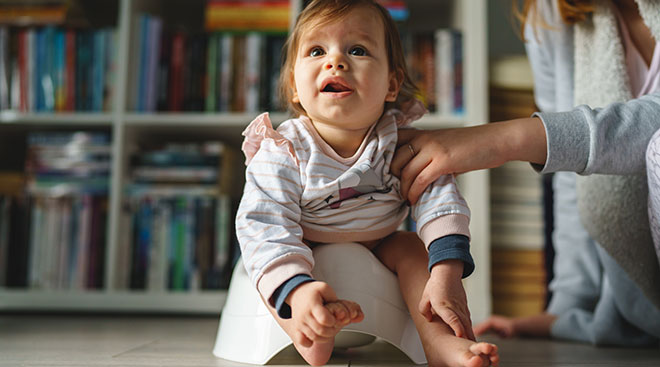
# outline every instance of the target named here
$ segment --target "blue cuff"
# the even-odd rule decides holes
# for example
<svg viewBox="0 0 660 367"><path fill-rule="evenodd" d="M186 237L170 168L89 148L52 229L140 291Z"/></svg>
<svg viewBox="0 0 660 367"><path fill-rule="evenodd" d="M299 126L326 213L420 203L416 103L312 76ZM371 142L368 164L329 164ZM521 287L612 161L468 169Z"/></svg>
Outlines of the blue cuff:
<svg viewBox="0 0 660 367"><path fill-rule="evenodd" d="M273 302L276 310L279 317L283 319L287 319L291 318L291 308L285 301L289 294L299 285L308 282L315 280L308 275L304 274L298 274L286 281L276 289L272 296Z"/></svg>
<svg viewBox="0 0 660 367"><path fill-rule="evenodd" d="M429 263L428 268L430 273L432 267L436 264L441 261L453 259L462 260L464 263L463 273L462 277L464 278L470 275L474 271L475 267L473 259L469 251L469 240L467 236L455 234L456 235L448 235L437 239L432 242L429 247Z"/></svg>

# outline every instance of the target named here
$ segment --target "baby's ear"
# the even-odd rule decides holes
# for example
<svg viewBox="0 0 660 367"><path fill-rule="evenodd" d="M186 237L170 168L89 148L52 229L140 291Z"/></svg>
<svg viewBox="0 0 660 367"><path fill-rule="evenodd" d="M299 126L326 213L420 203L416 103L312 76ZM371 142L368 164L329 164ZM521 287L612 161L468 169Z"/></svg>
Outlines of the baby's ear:
<svg viewBox="0 0 660 367"><path fill-rule="evenodd" d="M403 78L403 73L400 69L395 71L391 71L389 74L388 92L385 101L388 102L395 102L398 96L401 86Z"/></svg>
<svg viewBox="0 0 660 367"><path fill-rule="evenodd" d="M294 77L293 72L291 72L289 78L289 83L291 90L291 102L295 104L296 103L300 103L300 99L298 94L297 91Z"/></svg>

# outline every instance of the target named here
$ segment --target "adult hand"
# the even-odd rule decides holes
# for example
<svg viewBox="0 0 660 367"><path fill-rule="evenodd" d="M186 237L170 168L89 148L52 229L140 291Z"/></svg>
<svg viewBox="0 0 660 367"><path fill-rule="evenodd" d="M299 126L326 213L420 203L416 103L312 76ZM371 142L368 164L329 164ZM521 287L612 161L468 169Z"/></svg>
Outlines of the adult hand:
<svg viewBox="0 0 660 367"><path fill-rule="evenodd" d="M472 329L472 325L465 292L461 281L461 277L463 270L463 263L459 260L448 260L437 264L432 268L430 277L425 286L419 305L419 311L429 322L433 320L433 315L437 315L441 319L452 329L457 337L469 339L475 341L475 336Z"/></svg>
<svg viewBox="0 0 660 367"><path fill-rule="evenodd" d="M401 194L412 204L416 203L419 197L426 187L441 176L447 174L457 174L475 170L493 168L511 160L519 160L543 164L546 158L546 141L545 130L540 118L528 118L461 128L434 130L413 130L405 129L399 130L398 148L391 164L392 173L401 179Z"/></svg>
<svg viewBox="0 0 660 367"><path fill-rule="evenodd" d="M547 313L521 317L509 317L493 315L483 322L475 327L474 331L476 335L481 335L487 332L491 331L496 333L500 336L506 338L524 335L540 337L545 337L550 336L553 323L557 320L557 316Z"/></svg>
<svg viewBox="0 0 660 367"><path fill-rule="evenodd" d="M518 331L516 328L516 323L514 318L496 315L492 315L485 321L475 326L474 331L475 335L482 335L488 332L493 332L504 338L509 338L514 337L518 335Z"/></svg>

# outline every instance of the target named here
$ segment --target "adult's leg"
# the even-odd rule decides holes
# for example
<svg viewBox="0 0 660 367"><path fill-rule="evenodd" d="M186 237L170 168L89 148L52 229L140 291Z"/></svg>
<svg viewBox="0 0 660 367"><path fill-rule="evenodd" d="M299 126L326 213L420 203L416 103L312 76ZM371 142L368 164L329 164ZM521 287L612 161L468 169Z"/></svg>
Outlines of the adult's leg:
<svg viewBox="0 0 660 367"><path fill-rule="evenodd" d="M648 182L649 191L648 204L648 210L649 222L658 262L660 263L660 130L658 129L651 139L647 148L646 157L646 162Z"/></svg>

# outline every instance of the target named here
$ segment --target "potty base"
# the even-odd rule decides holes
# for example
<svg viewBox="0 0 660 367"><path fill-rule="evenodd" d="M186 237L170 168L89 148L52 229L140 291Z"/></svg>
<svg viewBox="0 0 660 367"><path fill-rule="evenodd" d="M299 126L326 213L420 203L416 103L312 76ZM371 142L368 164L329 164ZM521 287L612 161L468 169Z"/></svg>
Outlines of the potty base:
<svg viewBox="0 0 660 367"><path fill-rule="evenodd" d="M327 282L334 290L339 298L351 300L358 303L366 316L362 322L347 325L335 338L335 348L349 348L368 344L378 337L398 348L416 364L424 364L426 360L418 333L402 298L396 276L391 272L364 246L352 243L317 246L314 250L315 267L312 274L315 279ZM217 357L237 362L263 365L283 349L292 344L291 340L277 323L263 303L256 289L252 286L240 260L234 269L226 303L221 314L220 323L213 353Z"/></svg>

